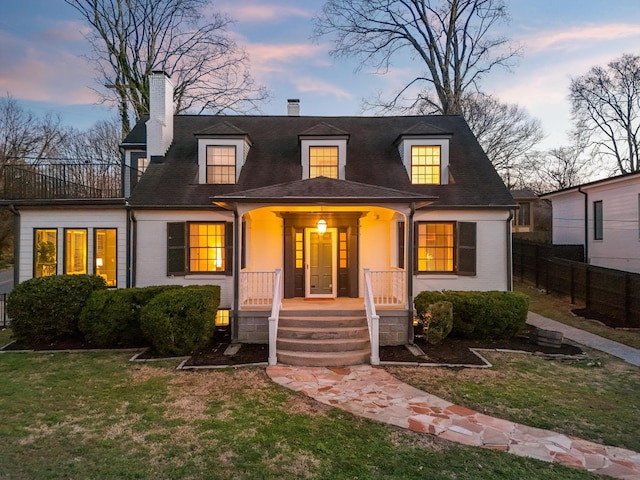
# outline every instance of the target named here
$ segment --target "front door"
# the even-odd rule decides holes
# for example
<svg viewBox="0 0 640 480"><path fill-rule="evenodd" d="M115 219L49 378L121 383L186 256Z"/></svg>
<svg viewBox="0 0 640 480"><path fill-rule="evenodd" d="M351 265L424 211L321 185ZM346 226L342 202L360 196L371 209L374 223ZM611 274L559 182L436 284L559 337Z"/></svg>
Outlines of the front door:
<svg viewBox="0 0 640 480"><path fill-rule="evenodd" d="M332 298L336 297L337 288L337 266L335 253L337 250L337 229L333 228L328 228L325 233L321 233L315 228L307 228L305 231L306 254L305 277L305 296L313 298Z"/></svg>

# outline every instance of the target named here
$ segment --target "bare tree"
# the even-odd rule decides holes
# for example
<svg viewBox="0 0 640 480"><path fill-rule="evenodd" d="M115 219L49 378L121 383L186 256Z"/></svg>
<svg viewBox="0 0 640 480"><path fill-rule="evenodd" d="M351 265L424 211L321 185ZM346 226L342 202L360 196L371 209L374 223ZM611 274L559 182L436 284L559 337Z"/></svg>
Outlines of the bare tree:
<svg viewBox="0 0 640 480"><path fill-rule="evenodd" d="M543 191L552 191L572 187L584 183L593 172L594 166L591 156L587 154L586 150L587 146L585 138L578 135L574 140L572 145L558 147L550 149L545 156L544 161L540 162L537 172L543 186Z"/></svg>
<svg viewBox="0 0 640 480"><path fill-rule="evenodd" d="M531 155L535 148L544 137L543 131L539 120L531 117L525 109L515 104L503 103L493 96L481 94L465 94L462 99L462 113L481 146L508 187L513 187L518 183L527 181L518 177L527 176L529 171L535 171L537 155Z"/></svg>
<svg viewBox="0 0 640 480"><path fill-rule="evenodd" d="M220 113L248 111L256 108L257 104L267 97L266 89L255 84L248 71L248 58L230 37L226 30L232 20L220 13L213 13L206 18L203 12L210 3L206 0L64 0L78 11L92 27L92 34L88 37L94 49L94 59L100 76L99 81L107 90L100 90L105 99L118 103L123 134L129 133L129 111L138 119L147 113L149 108L148 76L155 70L164 70L175 83L174 99L177 113L188 111Z"/></svg>
<svg viewBox="0 0 640 480"><path fill-rule="evenodd" d="M378 73L386 73L393 61L405 51L418 59L423 71L410 80L396 94L392 100L383 104L383 108L394 108L405 101L404 95L408 94L411 108L424 103L431 105L435 111L445 114L462 114L462 97L465 92L478 89L478 81L496 66L509 66L511 61L518 52L505 38L491 35L492 29L508 17L504 0L328 0L316 20L315 37L331 36L335 44L331 54L336 57L355 56L361 58L361 67L372 65ZM410 93L414 88L429 95Z"/></svg>
<svg viewBox="0 0 640 480"><path fill-rule="evenodd" d="M627 173L640 170L639 152L640 142L639 132L640 128L640 56L627 54L610 62L606 68L598 66L592 68L587 74L571 79L570 96L576 128L589 137L589 142L594 148L595 153L613 159L619 173Z"/></svg>
<svg viewBox="0 0 640 480"><path fill-rule="evenodd" d="M29 163L34 164L46 157L56 155L58 150L65 140L65 132L61 125L59 116L48 114L41 118L36 117L33 113L24 109L12 96L8 95L0 100L0 170L6 165Z"/></svg>

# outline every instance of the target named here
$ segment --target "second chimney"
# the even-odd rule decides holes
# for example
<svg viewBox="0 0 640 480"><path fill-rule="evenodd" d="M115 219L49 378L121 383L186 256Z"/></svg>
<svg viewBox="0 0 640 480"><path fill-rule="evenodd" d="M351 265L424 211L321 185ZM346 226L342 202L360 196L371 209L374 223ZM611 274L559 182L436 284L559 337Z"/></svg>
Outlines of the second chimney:
<svg viewBox="0 0 640 480"><path fill-rule="evenodd" d="M287 110L287 112L288 116L300 116L300 100L298 99L288 99Z"/></svg>
<svg viewBox="0 0 640 480"><path fill-rule="evenodd" d="M150 158L154 156L164 156L173 140L173 123L174 107L173 98L174 86L166 73L162 71L154 71L149 77L150 108L149 119L147 123L147 154Z"/></svg>

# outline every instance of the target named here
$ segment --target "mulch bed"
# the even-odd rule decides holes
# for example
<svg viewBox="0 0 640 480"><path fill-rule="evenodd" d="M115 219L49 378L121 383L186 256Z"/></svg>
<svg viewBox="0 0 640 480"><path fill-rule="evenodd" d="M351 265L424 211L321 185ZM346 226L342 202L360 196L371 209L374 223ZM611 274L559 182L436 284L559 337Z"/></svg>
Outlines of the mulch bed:
<svg viewBox="0 0 640 480"><path fill-rule="evenodd" d="M469 349L471 348L515 350L525 352L562 355L578 355L584 352L579 347L565 344L558 348L538 346L525 335L509 340L496 341L492 340L472 340L448 338L438 345L430 345L420 337L416 337L415 343L426 354L422 356L414 356L404 345L380 347L380 358L382 362L433 363L455 365L484 365L483 361ZM187 367L218 366L232 366L268 362L268 344L244 344L234 355L225 355L226 348L231 344L228 332L218 330L209 345L191 356L183 366ZM96 349L90 344L73 339L61 339L54 343L25 345L16 343L10 345L4 350L65 350ZM148 360L162 358L150 348L137 357L138 360ZM120 348L135 348L135 345L124 345Z"/></svg>

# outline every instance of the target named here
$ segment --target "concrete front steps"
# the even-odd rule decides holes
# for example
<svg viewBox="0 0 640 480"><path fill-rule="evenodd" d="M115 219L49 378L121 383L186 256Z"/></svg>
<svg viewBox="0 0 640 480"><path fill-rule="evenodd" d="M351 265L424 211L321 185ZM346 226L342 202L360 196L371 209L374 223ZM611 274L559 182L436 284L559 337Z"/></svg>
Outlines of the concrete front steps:
<svg viewBox="0 0 640 480"><path fill-rule="evenodd" d="M277 346L277 357L279 363L297 366L343 366L369 363L371 352L366 315L363 310L347 310L337 311L323 310L289 311L280 311Z"/></svg>

